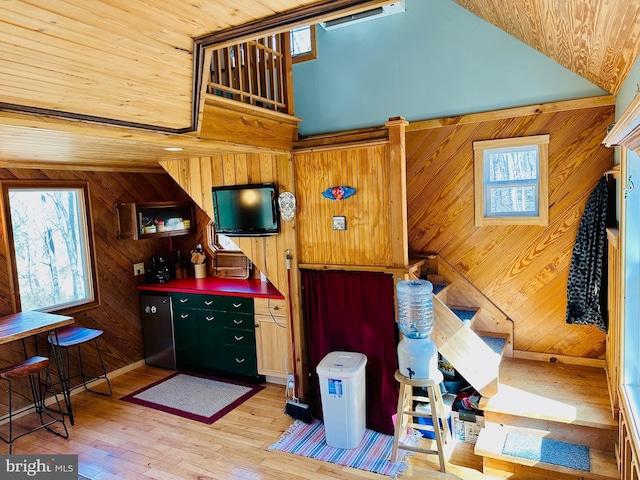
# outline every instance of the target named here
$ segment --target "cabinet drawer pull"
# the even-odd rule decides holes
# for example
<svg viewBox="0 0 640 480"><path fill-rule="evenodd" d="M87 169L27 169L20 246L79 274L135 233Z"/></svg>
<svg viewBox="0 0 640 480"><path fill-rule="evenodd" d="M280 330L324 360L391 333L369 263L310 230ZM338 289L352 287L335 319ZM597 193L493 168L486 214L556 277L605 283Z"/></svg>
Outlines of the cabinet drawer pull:
<svg viewBox="0 0 640 480"><path fill-rule="evenodd" d="M205 318L207 322L211 322L211 321L215 320L215 316L206 316Z"/></svg>
<svg viewBox="0 0 640 480"><path fill-rule="evenodd" d="M245 321L241 319L234 319L233 322L237 325L239 325L243 323Z"/></svg>
<svg viewBox="0 0 640 480"><path fill-rule="evenodd" d="M242 340L244 337L245 336L241 336L239 337L235 335L234 336L235 340L238 341Z"/></svg>
<svg viewBox="0 0 640 480"><path fill-rule="evenodd" d="M243 303L237 303L239 304L233 303L232 304L234 308L238 308L243 305L241 304Z"/></svg>
<svg viewBox="0 0 640 480"><path fill-rule="evenodd" d="M188 298L180 298L179 301L184 304L184 303L188 302Z"/></svg>
<svg viewBox="0 0 640 480"><path fill-rule="evenodd" d="M205 301L207 300L204 301L205 305L209 306L213 304L215 302L213 301Z"/></svg>
<svg viewBox="0 0 640 480"><path fill-rule="evenodd" d="M191 315L189 314L184 314L184 313L180 315L181 319L185 319L189 317Z"/></svg>
<svg viewBox="0 0 640 480"><path fill-rule="evenodd" d="M244 362L245 360L244 358L240 359L236 358L236 360L235 358L236 362L240 364Z"/></svg>

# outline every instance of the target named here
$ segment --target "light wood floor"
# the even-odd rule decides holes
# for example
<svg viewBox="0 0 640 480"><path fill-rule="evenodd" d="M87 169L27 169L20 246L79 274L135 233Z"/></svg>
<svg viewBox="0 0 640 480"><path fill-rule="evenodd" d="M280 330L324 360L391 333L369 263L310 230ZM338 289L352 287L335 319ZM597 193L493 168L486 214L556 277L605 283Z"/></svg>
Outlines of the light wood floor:
<svg viewBox="0 0 640 480"><path fill-rule="evenodd" d="M387 477L295 455L267 450L293 422L283 411L285 403L284 387L272 384L212 425L207 425L119 400L124 395L130 393L172 373L166 370L145 366L111 380L114 391L113 397L105 397L86 392L79 393L72 397L77 424L70 428L70 438L66 441L43 430L19 439L14 446L14 454L38 453L79 454L79 472L89 478L104 480L123 479L282 480L312 479L333 480L390 479ZM437 471L437 457L420 454L410 457L408 467L400 479L407 480L431 478L452 480L458 478L466 480L493 478L481 474L483 460L473 455L472 445L457 443L449 461L450 473L442 474Z"/></svg>

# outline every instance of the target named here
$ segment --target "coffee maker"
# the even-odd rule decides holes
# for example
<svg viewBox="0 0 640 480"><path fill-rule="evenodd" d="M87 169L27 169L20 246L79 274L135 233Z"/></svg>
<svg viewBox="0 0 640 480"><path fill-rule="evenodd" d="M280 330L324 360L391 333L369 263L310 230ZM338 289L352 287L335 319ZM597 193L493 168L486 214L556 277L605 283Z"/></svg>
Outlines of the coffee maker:
<svg viewBox="0 0 640 480"><path fill-rule="evenodd" d="M171 277L171 271L170 264L168 256L164 255L165 256L152 256L152 269L147 272L148 276L147 281L150 283L166 283L170 281Z"/></svg>

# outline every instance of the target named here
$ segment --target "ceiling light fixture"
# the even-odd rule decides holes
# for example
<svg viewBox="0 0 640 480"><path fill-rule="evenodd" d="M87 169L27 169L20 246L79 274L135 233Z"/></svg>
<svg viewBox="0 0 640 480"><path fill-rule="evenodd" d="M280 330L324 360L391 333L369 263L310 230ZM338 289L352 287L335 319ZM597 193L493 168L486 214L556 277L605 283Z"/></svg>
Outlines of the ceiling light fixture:
<svg viewBox="0 0 640 480"><path fill-rule="evenodd" d="M183 148L181 147L165 147L164 150L170 152L178 152L183 150Z"/></svg>

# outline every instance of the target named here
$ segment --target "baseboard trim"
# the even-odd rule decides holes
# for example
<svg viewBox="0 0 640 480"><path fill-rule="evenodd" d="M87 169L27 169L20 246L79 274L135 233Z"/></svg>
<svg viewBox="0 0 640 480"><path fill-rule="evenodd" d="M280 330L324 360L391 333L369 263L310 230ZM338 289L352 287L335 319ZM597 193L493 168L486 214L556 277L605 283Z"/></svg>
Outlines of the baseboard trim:
<svg viewBox="0 0 640 480"><path fill-rule="evenodd" d="M606 361L602 359L568 356L564 355L551 354L514 350L514 358L539 361L554 363L559 363L600 368L606 368Z"/></svg>

